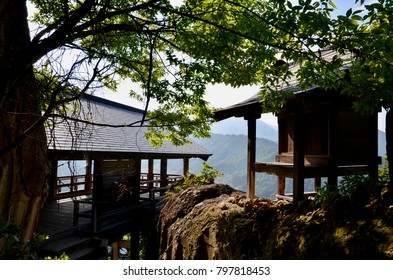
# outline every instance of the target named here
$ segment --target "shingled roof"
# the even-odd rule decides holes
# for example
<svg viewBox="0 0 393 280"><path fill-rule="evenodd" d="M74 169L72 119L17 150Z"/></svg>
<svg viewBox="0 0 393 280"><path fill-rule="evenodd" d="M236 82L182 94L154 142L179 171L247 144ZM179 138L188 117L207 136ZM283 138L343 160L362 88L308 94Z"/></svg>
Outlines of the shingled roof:
<svg viewBox="0 0 393 280"><path fill-rule="evenodd" d="M232 117L245 117L249 114L253 114L255 111L257 114L264 113L270 113L269 109L264 109L267 111L262 111L261 100L261 94L255 94L255 95L246 100L222 109L220 109L214 112L214 118L219 121ZM287 84L280 89L284 92L291 92L294 94L301 94L311 92L319 87L315 86L311 86L305 90L299 87L299 82L295 74L293 77L287 81ZM324 61L332 61L334 57L338 55L336 51L329 49L318 51L318 53ZM350 54L340 55L340 58L347 60L344 64L342 70L347 68L350 63L348 59L350 58ZM299 69L299 65L292 63L287 65L292 73L296 73Z"/></svg>
<svg viewBox="0 0 393 280"><path fill-rule="evenodd" d="M196 143L192 143L184 146L176 146L171 143L166 141L162 147L153 147L148 139L145 138L146 127L138 126L143 117L144 111L133 107L118 103L94 96L85 96L77 101L75 105L69 109L69 119L56 119L54 125L50 122L47 128L48 143L50 151L81 153L91 152L111 154L136 155L147 156L164 156L169 158L192 157L197 157L205 159L212 155L208 150ZM109 126L101 125L99 124L108 124ZM77 122L76 118L82 120Z"/></svg>

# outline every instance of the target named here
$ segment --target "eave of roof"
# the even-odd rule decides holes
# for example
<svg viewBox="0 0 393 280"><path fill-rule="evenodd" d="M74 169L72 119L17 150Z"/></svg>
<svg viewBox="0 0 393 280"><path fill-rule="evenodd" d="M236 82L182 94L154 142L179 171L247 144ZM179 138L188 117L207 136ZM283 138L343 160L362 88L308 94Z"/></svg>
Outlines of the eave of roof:
<svg viewBox="0 0 393 280"><path fill-rule="evenodd" d="M220 109L214 112L214 117L216 121L219 121L233 117L242 117L247 118L248 115L252 114L256 115L264 113L271 113L272 111L268 109L265 109L269 106L263 106L265 111L262 111L261 97L259 94L255 94L255 95L248 99L241 102L222 109ZM312 86L305 90L303 90L298 86L299 82L296 77L288 81L288 85L280 90L284 92L291 92L296 95L310 92L318 88L317 86ZM323 59L328 61L332 59L337 54L334 50L327 49L320 52ZM289 66L292 72L296 73L300 66L293 64ZM348 66L348 62L344 67L344 69ZM343 57L348 58L348 55L344 55Z"/></svg>
<svg viewBox="0 0 393 280"><path fill-rule="evenodd" d="M52 153L66 154L68 153L72 154L93 153L109 156L129 156L142 155L146 156L179 158L188 157L198 157L206 160L212 153L198 144L193 142L191 144L180 146L176 146L171 143L166 141L162 147L153 147L148 139L144 137L147 128L142 126L134 126L130 127L126 124L136 123L142 120L144 111L136 108L94 96L86 96L78 100L77 112L72 117L77 118L94 123L102 123L109 124L109 126L101 126L79 122L71 120L57 120L56 125L51 128L47 127L48 146Z"/></svg>

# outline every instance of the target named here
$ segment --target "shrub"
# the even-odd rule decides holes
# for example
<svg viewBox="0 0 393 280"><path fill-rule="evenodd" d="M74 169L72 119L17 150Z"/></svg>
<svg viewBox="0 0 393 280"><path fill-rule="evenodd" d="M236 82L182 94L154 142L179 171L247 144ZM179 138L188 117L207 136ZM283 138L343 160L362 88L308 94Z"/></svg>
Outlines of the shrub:
<svg viewBox="0 0 393 280"><path fill-rule="evenodd" d="M193 186L198 186L215 183L214 182L215 178L216 178L223 175L222 173L216 170L210 165L205 162L203 162L203 166L201 170L201 174L191 174L189 173L185 176L184 177L182 182L176 185L174 185L172 189L167 191L166 194L169 195L176 193Z"/></svg>

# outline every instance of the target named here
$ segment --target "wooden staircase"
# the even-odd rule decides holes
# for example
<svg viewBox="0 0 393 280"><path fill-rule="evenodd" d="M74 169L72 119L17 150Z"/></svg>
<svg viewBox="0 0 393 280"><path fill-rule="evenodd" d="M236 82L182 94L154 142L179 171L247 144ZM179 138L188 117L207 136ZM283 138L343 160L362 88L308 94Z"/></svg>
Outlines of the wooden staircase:
<svg viewBox="0 0 393 280"><path fill-rule="evenodd" d="M49 239L45 240L38 244L37 251L39 258L48 258L46 257L54 258L59 257L64 254L73 260L81 260L98 259L106 255L106 244L105 240L100 239L92 237L82 233L77 228L73 228L52 236L51 235Z"/></svg>

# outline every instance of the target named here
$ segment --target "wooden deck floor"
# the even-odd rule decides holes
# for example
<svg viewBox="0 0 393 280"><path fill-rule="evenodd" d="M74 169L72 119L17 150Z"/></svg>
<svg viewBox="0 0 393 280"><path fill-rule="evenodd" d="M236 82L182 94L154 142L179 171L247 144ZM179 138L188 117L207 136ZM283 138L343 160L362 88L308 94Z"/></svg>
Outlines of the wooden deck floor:
<svg viewBox="0 0 393 280"><path fill-rule="evenodd" d="M73 224L73 210L74 204L71 199L62 199L64 200L54 201L49 203L43 206L41 213L37 232L41 234L52 235L58 233L67 229L72 228ZM89 222L89 219L79 218L80 224ZM84 204L83 207L86 207L86 211L90 205Z"/></svg>

